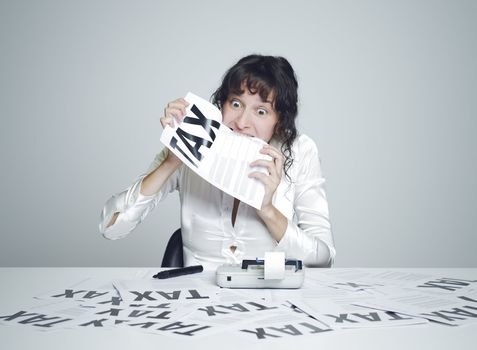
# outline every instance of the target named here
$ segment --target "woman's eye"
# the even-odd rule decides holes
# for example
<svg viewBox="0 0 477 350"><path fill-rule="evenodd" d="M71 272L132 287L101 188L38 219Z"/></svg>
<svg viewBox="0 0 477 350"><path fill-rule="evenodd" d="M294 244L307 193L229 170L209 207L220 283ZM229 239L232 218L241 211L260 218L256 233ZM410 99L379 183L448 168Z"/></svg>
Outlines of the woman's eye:
<svg viewBox="0 0 477 350"><path fill-rule="evenodd" d="M240 102L235 100L234 99L231 103L232 107L237 108L241 107L240 106Z"/></svg>
<svg viewBox="0 0 477 350"><path fill-rule="evenodd" d="M267 110L263 109L264 108L259 108L258 110L258 114L261 116L263 116L267 114Z"/></svg>

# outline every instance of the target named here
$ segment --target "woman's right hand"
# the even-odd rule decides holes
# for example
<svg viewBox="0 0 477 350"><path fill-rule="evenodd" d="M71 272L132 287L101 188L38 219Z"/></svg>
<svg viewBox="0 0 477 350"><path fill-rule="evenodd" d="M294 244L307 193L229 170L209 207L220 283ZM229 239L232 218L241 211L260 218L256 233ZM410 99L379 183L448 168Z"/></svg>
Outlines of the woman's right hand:
<svg viewBox="0 0 477 350"><path fill-rule="evenodd" d="M164 109L164 116L160 120L162 127L165 128L166 124L173 128L175 127L175 122L180 123L186 115L186 109L189 104L184 98L180 98L175 100L168 103ZM179 165L183 162L168 149L168 156L166 160L167 161L174 164Z"/></svg>
<svg viewBox="0 0 477 350"><path fill-rule="evenodd" d="M163 129L167 125L174 127L175 120L178 123L182 121L186 114L186 109L189 104L184 98L180 98L173 101L169 102L166 106L164 110L164 116L160 119Z"/></svg>

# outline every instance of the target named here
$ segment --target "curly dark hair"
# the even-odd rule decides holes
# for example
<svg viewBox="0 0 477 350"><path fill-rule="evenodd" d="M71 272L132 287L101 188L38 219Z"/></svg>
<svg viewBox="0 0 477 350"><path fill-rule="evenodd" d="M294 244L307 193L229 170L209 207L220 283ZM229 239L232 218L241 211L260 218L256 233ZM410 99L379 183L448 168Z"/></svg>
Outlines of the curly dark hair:
<svg viewBox="0 0 477 350"><path fill-rule="evenodd" d="M295 73L291 65L285 58L278 56L266 56L254 54L242 58L224 74L221 86L211 95L211 102L221 110L231 93L239 95L243 93L242 86L246 86L250 93L254 94L258 93L262 100L266 101L271 92L273 97L272 106L277 113L279 118L274 131L274 135L281 143L281 151L285 159L283 167L286 177L291 180L288 171L293 163L292 145L297 136L297 131L295 122L298 111L298 84Z"/></svg>

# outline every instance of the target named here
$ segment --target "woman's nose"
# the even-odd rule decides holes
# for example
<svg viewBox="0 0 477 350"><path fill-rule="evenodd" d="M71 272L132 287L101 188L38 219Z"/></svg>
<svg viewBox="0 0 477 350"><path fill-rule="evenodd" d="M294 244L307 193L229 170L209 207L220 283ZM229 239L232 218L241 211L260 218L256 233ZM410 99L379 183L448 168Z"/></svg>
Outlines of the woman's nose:
<svg viewBox="0 0 477 350"><path fill-rule="evenodd" d="M238 115L235 121L235 123L238 129L242 129L240 130L247 128L249 125L249 120L250 120L248 111L244 110L241 114Z"/></svg>

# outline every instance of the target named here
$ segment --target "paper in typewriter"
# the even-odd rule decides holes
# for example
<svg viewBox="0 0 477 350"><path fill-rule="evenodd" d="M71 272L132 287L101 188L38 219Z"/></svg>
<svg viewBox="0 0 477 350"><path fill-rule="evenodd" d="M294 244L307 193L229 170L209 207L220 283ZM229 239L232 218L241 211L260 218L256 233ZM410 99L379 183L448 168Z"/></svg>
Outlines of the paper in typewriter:
<svg viewBox="0 0 477 350"><path fill-rule="evenodd" d="M272 160L269 156L258 152L266 143L259 139L235 133L222 124L222 116L219 109L207 101L189 92L184 99L189 102L184 119L179 123L175 122L175 127L166 126L161 136L161 142L171 151L181 159L183 163L211 184L230 195L255 208L260 209L264 194L264 185L258 180L247 177L251 172L256 171L267 173L266 169L262 167L250 167L250 163L258 159Z"/></svg>

